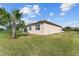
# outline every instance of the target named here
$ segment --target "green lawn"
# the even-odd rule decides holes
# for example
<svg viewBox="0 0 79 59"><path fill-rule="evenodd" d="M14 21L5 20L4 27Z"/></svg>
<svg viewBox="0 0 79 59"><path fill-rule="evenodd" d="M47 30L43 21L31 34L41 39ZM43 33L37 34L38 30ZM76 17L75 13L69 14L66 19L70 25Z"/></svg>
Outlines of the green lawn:
<svg viewBox="0 0 79 59"><path fill-rule="evenodd" d="M55 56L66 55L64 56L69 55L67 56L72 55L79 55L79 32L71 31L69 32L65 32L57 34L49 35L45 36L33 35L23 35L20 33L17 34L17 38L16 39L12 39L9 33L5 32L0 32L0 55L8 55L17 56L17 55L21 56L22 54L22 56L26 55L30 56L30 55L34 56L38 55L41 56L39 55L44 56Z"/></svg>

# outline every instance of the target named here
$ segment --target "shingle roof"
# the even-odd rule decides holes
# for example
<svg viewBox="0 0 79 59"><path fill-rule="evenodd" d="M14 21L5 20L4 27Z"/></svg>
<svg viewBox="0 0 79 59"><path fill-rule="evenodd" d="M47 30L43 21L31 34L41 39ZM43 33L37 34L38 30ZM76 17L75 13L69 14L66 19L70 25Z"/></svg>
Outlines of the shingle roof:
<svg viewBox="0 0 79 59"><path fill-rule="evenodd" d="M27 26L36 24L41 23L47 23L53 25L60 27L63 27L61 26L56 24L48 21L46 20L43 20L33 23L26 25Z"/></svg>

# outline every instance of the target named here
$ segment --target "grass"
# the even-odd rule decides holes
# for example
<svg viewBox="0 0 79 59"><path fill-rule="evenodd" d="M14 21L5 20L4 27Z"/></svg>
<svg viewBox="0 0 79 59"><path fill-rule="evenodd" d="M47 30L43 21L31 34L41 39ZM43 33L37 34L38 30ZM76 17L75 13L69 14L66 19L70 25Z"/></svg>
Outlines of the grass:
<svg viewBox="0 0 79 59"><path fill-rule="evenodd" d="M38 56L36 55L43 56L70 56L74 55L75 56L79 55L79 32L73 31L69 31L71 32L65 32L57 34L49 35L45 36L35 35L23 35L22 33L18 33L17 36L17 38L16 39L12 39L9 33L7 32L0 32L0 55L3 56Z"/></svg>

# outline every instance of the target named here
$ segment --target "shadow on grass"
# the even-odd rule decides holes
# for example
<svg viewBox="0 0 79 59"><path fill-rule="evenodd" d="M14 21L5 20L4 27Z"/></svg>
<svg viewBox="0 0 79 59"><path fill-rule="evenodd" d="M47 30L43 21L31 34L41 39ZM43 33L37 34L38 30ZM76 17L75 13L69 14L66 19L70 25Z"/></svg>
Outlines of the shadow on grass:
<svg viewBox="0 0 79 59"><path fill-rule="evenodd" d="M26 33L19 33L21 34L17 34L16 37L17 38L21 37L22 36L28 36L30 34Z"/></svg>

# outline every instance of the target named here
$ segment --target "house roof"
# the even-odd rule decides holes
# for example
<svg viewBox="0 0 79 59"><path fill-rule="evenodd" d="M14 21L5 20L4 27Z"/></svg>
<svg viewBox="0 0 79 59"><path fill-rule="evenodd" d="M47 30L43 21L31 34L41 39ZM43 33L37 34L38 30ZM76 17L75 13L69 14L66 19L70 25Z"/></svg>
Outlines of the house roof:
<svg viewBox="0 0 79 59"><path fill-rule="evenodd" d="M33 23L26 25L27 26L36 24L41 23L47 23L53 25L60 27L63 27L61 26L56 24L48 21L46 20L43 20Z"/></svg>

